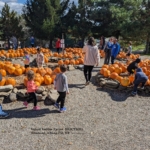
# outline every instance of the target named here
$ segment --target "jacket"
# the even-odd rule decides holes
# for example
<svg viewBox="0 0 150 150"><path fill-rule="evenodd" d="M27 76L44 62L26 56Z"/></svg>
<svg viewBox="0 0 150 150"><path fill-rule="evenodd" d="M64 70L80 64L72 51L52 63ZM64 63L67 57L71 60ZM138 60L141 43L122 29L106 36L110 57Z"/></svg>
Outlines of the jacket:
<svg viewBox="0 0 150 150"><path fill-rule="evenodd" d="M114 43L116 44L113 44L111 52L111 56L114 56L116 59L117 54L118 55L120 48L119 44L118 43Z"/></svg>
<svg viewBox="0 0 150 150"><path fill-rule="evenodd" d="M149 79L148 78L142 70L141 68L138 68L136 71L135 77L134 84L140 84L141 82L145 82Z"/></svg>
<svg viewBox="0 0 150 150"><path fill-rule="evenodd" d="M33 80L32 81L28 81L27 84L27 91L28 93L35 92L38 88Z"/></svg>
<svg viewBox="0 0 150 150"><path fill-rule="evenodd" d="M56 48L60 48L61 47L61 43L60 40L57 40L56 44Z"/></svg>
<svg viewBox="0 0 150 150"><path fill-rule="evenodd" d="M93 66L100 63L100 58L99 51L97 46L93 46L87 45L83 47L83 52L85 52L84 61L84 65Z"/></svg>

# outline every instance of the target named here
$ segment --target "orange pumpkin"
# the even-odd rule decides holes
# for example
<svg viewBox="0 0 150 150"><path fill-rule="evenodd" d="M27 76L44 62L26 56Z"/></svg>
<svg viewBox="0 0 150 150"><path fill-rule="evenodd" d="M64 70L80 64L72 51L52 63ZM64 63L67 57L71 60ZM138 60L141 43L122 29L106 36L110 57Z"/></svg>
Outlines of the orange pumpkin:
<svg viewBox="0 0 150 150"><path fill-rule="evenodd" d="M20 68L21 67L20 64L14 64L12 65L16 68Z"/></svg>
<svg viewBox="0 0 150 150"><path fill-rule="evenodd" d="M37 74L38 73L42 76L43 76L47 73L46 72L44 68L40 68L37 70Z"/></svg>
<svg viewBox="0 0 150 150"><path fill-rule="evenodd" d="M101 67L104 68L108 69L109 66L105 64Z"/></svg>
<svg viewBox="0 0 150 150"><path fill-rule="evenodd" d="M60 67L56 67L54 70L55 73L60 73L61 71L60 72Z"/></svg>
<svg viewBox="0 0 150 150"><path fill-rule="evenodd" d="M121 84L121 80L124 78L118 75L116 78L116 80L120 82Z"/></svg>
<svg viewBox="0 0 150 150"><path fill-rule="evenodd" d="M24 85L27 86L28 78L26 76L24 79Z"/></svg>
<svg viewBox="0 0 150 150"><path fill-rule="evenodd" d="M121 85L126 87L127 86L131 85L130 84L130 82L129 78L126 77L121 80Z"/></svg>
<svg viewBox="0 0 150 150"><path fill-rule="evenodd" d="M63 60L59 60L58 63L58 65L63 65L64 64Z"/></svg>
<svg viewBox="0 0 150 150"><path fill-rule="evenodd" d="M105 70L106 71L108 70L106 68L102 68L100 71L100 75L101 73L103 76Z"/></svg>
<svg viewBox="0 0 150 150"><path fill-rule="evenodd" d="M4 86L6 82L6 80L7 79L3 78L2 79L0 82L0 86Z"/></svg>
<svg viewBox="0 0 150 150"><path fill-rule="evenodd" d="M129 77L130 83L133 83L135 78L134 75L130 75Z"/></svg>
<svg viewBox="0 0 150 150"><path fill-rule="evenodd" d="M69 65L69 63L70 63L68 59L67 58L64 62L64 64Z"/></svg>
<svg viewBox="0 0 150 150"><path fill-rule="evenodd" d="M40 83L39 82L35 81L35 85L39 87L40 85Z"/></svg>
<svg viewBox="0 0 150 150"><path fill-rule="evenodd" d="M70 62L71 65L75 65L75 60L73 59L71 59Z"/></svg>
<svg viewBox="0 0 150 150"><path fill-rule="evenodd" d="M109 66L108 70L111 72L114 72L115 70L116 69L112 66Z"/></svg>
<svg viewBox="0 0 150 150"><path fill-rule="evenodd" d="M6 85L11 85L15 86L16 84L16 80L14 78L10 78L10 77L6 79Z"/></svg>
<svg viewBox="0 0 150 150"><path fill-rule="evenodd" d="M35 72L33 73L36 73L38 69L39 68L34 67L30 69L33 71Z"/></svg>
<svg viewBox="0 0 150 150"><path fill-rule="evenodd" d="M110 78L115 79L119 76L118 75L116 72L114 72L110 74Z"/></svg>
<svg viewBox="0 0 150 150"><path fill-rule="evenodd" d="M116 66L115 71L118 75L121 74L122 70L121 68L117 67Z"/></svg>
<svg viewBox="0 0 150 150"><path fill-rule="evenodd" d="M109 77L110 75L110 71L109 70L105 70L103 75L106 77Z"/></svg>
<svg viewBox="0 0 150 150"><path fill-rule="evenodd" d="M13 74L15 71L15 67L11 66L9 66L7 70L9 74Z"/></svg>
<svg viewBox="0 0 150 150"><path fill-rule="evenodd" d="M4 69L0 69L0 74L4 77L7 75L5 70Z"/></svg>
<svg viewBox="0 0 150 150"><path fill-rule="evenodd" d="M52 79L49 75L45 75L44 78L44 82L46 85L50 85L52 83Z"/></svg>
<svg viewBox="0 0 150 150"><path fill-rule="evenodd" d="M51 75L52 73L52 72L51 68L45 68L46 74L47 75Z"/></svg>
<svg viewBox="0 0 150 150"><path fill-rule="evenodd" d="M18 76L22 75L22 69L20 68L16 68L14 72L15 75Z"/></svg>
<svg viewBox="0 0 150 150"><path fill-rule="evenodd" d="M56 77L56 75L54 74L51 75L52 82L53 84Z"/></svg>
<svg viewBox="0 0 150 150"><path fill-rule="evenodd" d="M24 69L26 68L22 66L20 67L22 70L23 75L24 74L26 69Z"/></svg>

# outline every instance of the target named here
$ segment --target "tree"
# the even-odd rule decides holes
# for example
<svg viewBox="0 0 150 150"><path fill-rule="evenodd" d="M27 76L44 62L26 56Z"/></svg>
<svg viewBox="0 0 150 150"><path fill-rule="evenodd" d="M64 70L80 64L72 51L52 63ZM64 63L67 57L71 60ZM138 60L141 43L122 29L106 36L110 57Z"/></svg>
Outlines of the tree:
<svg viewBox="0 0 150 150"><path fill-rule="evenodd" d="M1 13L0 11L1 16L0 23L0 30L2 34L1 35L2 39L7 39L8 43L8 47L10 47L9 42L11 36L13 35L17 37L18 38L24 37L23 36L22 26L20 25L19 25L21 17L17 15L18 14L14 11L10 11L10 6L9 8L8 4L5 3L4 8L3 6Z"/></svg>

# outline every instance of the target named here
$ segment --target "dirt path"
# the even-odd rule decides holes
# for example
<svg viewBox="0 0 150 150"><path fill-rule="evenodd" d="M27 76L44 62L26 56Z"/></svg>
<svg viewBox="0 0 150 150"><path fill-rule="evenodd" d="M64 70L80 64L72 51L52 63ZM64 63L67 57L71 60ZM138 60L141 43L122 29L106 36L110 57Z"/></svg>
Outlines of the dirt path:
<svg viewBox="0 0 150 150"><path fill-rule="evenodd" d="M138 96L134 98L133 97L129 97L124 93L115 92L101 89L101 88L94 85L94 78L92 79L93 83L86 87L84 86L85 80L82 71L78 70L67 72L70 91L70 93L67 97L66 102L67 112L62 114L58 113L56 109L52 106L45 106L42 101L39 103L41 110L36 112L31 110L32 104L26 109L22 106L22 102L20 101L3 105L4 109L8 110L11 114L11 118L4 120L0 120L0 150L70 150L150 150L150 97L142 97ZM100 68L94 68L93 75L94 76ZM101 64L104 62L101 59Z"/></svg>

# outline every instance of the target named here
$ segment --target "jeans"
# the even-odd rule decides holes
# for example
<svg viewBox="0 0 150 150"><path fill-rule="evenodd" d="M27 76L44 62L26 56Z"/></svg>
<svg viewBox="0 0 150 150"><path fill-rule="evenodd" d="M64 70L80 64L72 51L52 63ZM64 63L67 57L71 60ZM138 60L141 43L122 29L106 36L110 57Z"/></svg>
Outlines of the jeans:
<svg viewBox="0 0 150 150"><path fill-rule="evenodd" d="M66 90L65 92L59 92L58 90L59 96L56 103L61 103L60 107L61 106L62 109L64 106L66 94Z"/></svg>
<svg viewBox="0 0 150 150"><path fill-rule="evenodd" d="M84 65L84 74L86 81L86 82L90 81L92 73L92 70L94 66L90 66Z"/></svg>
<svg viewBox="0 0 150 150"><path fill-rule="evenodd" d="M140 83L142 83L142 88L144 86L147 81L148 80L141 80L141 82L137 82L137 84L135 80L133 91L134 92L136 93L137 91L137 89Z"/></svg>
<svg viewBox="0 0 150 150"><path fill-rule="evenodd" d="M60 48L57 48L57 53L59 53Z"/></svg>
<svg viewBox="0 0 150 150"><path fill-rule="evenodd" d="M111 56L111 63L114 64L115 57L113 56Z"/></svg>
<svg viewBox="0 0 150 150"><path fill-rule="evenodd" d="M111 50L107 50L107 52L105 52L105 57L104 64L109 64L111 54Z"/></svg>
<svg viewBox="0 0 150 150"><path fill-rule="evenodd" d="M37 100L35 92L28 93L29 95L29 99L27 101L28 103L33 100L34 100L34 106L38 105L37 104Z"/></svg>

